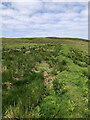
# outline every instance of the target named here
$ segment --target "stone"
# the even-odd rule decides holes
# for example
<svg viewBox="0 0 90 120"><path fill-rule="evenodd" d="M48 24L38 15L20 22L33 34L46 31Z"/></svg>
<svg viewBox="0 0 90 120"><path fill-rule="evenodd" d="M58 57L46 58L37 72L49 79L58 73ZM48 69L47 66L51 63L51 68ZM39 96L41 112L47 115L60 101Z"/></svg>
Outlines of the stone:
<svg viewBox="0 0 90 120"><path fill-rule="evenodd" d="M32 53L30 51L26 51L25 54L27 54Z"/></svg>

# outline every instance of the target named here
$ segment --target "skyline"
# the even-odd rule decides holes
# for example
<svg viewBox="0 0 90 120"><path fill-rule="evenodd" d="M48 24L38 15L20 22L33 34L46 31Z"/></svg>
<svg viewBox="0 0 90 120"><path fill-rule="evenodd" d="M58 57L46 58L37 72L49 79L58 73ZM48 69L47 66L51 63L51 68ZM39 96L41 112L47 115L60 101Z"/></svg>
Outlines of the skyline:
<svg viewBox="0 0 90 120"><path fill-rule="evenodd" d="M2 36L0 36L1 37L41 37L64 37L81 38L88 39L88 4L87 2L81 3L69 3L51 2L28 2L30 3L24 2L2 2L4 3L0 3L0 17L2 17Z"/></svg>

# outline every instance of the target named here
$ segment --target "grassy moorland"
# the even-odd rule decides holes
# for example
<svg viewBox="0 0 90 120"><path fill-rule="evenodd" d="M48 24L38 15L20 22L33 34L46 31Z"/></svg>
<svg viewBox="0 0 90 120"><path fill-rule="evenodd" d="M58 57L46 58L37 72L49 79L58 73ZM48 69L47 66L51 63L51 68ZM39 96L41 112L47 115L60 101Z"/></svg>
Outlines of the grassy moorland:
<svg viewBox="0 0 90 120"><path fill-rule="evenodd" d="M45 38L3 38L2 41L2 86L3 90L2 94L3 104L2 103L3 109L3 118L43 118L87 118L90 116L90 112L88 108L88 78L90 78L88 72L89 59L88 52L88 41L83 39L69 38L56 38L49 37Z"/></svg>

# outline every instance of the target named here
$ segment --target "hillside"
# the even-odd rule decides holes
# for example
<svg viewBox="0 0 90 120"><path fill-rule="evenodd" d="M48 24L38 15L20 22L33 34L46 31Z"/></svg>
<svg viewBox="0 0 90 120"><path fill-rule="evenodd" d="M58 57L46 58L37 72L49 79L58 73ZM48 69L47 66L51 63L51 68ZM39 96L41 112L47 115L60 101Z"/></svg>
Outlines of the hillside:
<svg viewBox="0 0 90 120"><path fill-rule="evenodd" d="M88 45L89 41L85 39L75 38L63 38L51 37L41 38L43 37L39 38L2 38L3 48L4 46L9 48L22 47L23 46L28 47L29 45L40 44L45 44L49 43L56 44L60 44L62 43L65 44L63 43L67 44L71 44L73 46L74 45L76 47L81 49L82 50L86 51L88 54Z"/></svg>
<svg viewBox="0 0 90 120"><path fill-rule="evenodd" d="M89 61L88 52L88 40L73 38L56 38L48 37L46 38L3 38L2 41L2 73L3 103L3 118L58 118L87 118L90 116L90 112L88 108L88 78L90 78L88 72Z"/></svg>

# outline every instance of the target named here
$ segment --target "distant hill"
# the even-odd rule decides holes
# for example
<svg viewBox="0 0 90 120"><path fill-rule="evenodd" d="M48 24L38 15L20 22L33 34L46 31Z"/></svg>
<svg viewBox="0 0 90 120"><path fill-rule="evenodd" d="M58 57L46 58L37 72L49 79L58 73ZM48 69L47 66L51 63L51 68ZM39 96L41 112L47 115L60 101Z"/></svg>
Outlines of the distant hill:
<svg viewBox="0 0 90 120"><path fill-rule="evenodd" d="M29 46L31 44L50 44L48 43L53 44L63 44L61 43L65 44L69 44L78 48L88 53L88 46L89 40L80 38L66 38L52 37L37 37L39 38L36 37L34 38L2 38L2 40L3 46L7 47L8 46L10 48L18 47L25 46Z"/></svg>

